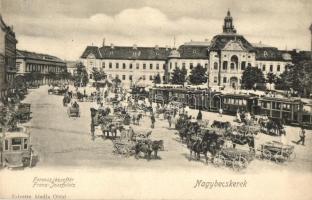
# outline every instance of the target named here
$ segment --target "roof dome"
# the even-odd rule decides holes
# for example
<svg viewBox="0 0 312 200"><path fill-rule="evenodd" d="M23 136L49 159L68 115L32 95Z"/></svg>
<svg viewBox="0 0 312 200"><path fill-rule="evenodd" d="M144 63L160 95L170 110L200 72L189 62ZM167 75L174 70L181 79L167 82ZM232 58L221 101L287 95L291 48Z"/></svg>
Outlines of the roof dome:
<svg viewBox="0 0 312 200"><path fill-rule="evenodd" d="M179 51L174 48L173 51L172 49L168 57L169 58L179 58L180 56L180 55Z"/></svg>

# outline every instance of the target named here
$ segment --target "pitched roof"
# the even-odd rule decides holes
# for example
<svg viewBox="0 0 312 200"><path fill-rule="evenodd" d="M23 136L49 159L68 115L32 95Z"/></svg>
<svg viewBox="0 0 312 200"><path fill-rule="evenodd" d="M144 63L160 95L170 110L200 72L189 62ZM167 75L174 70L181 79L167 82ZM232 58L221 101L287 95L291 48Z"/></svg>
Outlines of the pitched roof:
<svg viewBox="0 0 312 200"><path fill-rule="evenodd" d="M88 46L83 53L81 57L82 58L87 58L87 56L91 53L98 59L113 59L134 60L165 60L168 56L171 50L170 48L156 47L141 47L131 46L133 47L127 46L106 46L98 48L99 47L92 47Z"/></svg>
<svg viewBox="0 0 312 200"><path fill-rule="evenodd" d="M25 58L39 60L49 61L56 62L60 62L65 63L64 61L57 57L51 55L38 53L26 51L24 50L18 50L17 48L16 52L16 56L17 60L19 58Z"/></svg>
<svg viewBox="0 0 312 200"><path fill-rule="evenodd" d="M183 59L208 59L208 46L198 45L181 45L178 50L180 53L180 58Z"/></svg>
<svg viewBox="0 0 312 200"><path fill-rule="evenodd" d="M271 61L285 61L285 59L283 57L283 52L274 47L255 47L256 53L256 60Z"/></svg>
<svg viewBox="0 0 312 200"><path fill-rule="evenodd" d="M101 56L99 52L99 48L95 46L87 46L82 55L81 58L87 58L88 55L92 53L95 57L97 59L101 59Z"/></svg>
<svg viewBox="0 0 312 200"><path fill-rule="evenodd" d="M209 48L211 50L222 50L229 41L236 41L240 42L245 49L249 51L254 51L254 47L244 38L244 36L236 34L221 34L214 36L212 40L211 39L211 44Z"/></svg>

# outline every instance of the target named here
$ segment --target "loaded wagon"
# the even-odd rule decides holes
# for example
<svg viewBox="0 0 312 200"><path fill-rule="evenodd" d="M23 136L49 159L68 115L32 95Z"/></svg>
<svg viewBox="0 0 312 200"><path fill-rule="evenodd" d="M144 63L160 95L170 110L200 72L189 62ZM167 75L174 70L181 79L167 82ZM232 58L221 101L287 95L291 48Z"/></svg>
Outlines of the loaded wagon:
<svg viewBox="0 0 312 200"><path fill-rule="evenodd" d="M292 161L295 159L296 155L294 151L294 146L292 145L287 145L280 142L274 141L270 141L272 142L267 142L261 145L261 149L260 150L261 154L261 158L269 160L272 160L278 163L284 162L287 161Z"/></svg>
<svg viewBox="0 0 312 200"><path fill-rule="evenodd" d="M26 122L30 120L30 116L31 112L30 110L31 104L27 103L20 103L17 108L17 113L16 111L17 119L18 119L20 123L22 123Z"/></svg>
<svg viewBox="0 0 312 200"><path fill-rule="evenodd" d="M247 168L248 164L253 160L253 156L254 154L252 152L244 150L232 148L222 148L214 158L213 161L214 165L219 167L224 166L229 166L233 168L231 169L238 171Z"/></svg>
<svg viewBox="0 0 312 200"><path fill-rule="evenodd" d="M80 117L80 112L79 107L75 107L71 106L72 107L68 107L67 113L69 117Z"/></svg>

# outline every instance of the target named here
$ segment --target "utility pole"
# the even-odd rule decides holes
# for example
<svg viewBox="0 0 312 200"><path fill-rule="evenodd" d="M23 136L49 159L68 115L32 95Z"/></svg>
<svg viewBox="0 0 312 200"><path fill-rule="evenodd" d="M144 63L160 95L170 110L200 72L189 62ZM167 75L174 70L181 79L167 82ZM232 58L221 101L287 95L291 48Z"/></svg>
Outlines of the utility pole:
<svg viewBox="0 0 312 200"><path fill-rule="evenodd" d="M311 35L311 50L310 48L311 52L311 61L312 59L312 23L309 28Z"/></svg>

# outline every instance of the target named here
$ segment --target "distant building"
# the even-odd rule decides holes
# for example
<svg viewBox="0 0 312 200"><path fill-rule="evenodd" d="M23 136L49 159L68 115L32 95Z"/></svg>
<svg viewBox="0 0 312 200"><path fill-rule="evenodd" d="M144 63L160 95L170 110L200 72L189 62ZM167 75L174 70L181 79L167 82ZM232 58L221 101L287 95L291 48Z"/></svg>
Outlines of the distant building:
<svg viewBox="0 0 312 200"><path fill-rule="evenodd" d="M52 78L53 75L56 75L61 73L67 71L66 67L66 63L64 61L57 57L45 54L38 53L21 50L17 50L16 63L17 75L20 75L25 77L26 75L35 72L39 73L42 75L42 79L41 84L48 84Z"/></svg>
<svg viewBox="0 0 312 200"><path fill-rule="evenodd" d="M164 75L166 64L166 60L170 53L171 49L157 46L153 47L138 47L134 44L132 47L118 46L114 46L113 44L109 46L96 47L94 46L88 46L81 56L82 63L86 66L89 77L92 81L92 70L94 67L99 69L101 68L104 70L108 77L112 79L117 77L121 80L125 87L130 87L131 84L134 84L139 81L147 85L151 85L155 76L159 74L163 77L162 80L165 79Z"/></svg>
<svg viewBox="0 0 312 200"><path fill-rule="evenodd" d="M137 47L135 44L133 47L107 46L100 47L92 46L87 47L81 56L81 60L90 73L93 67L102 68L108 75L113 77L117 76L124 82L128 84L130 80L136 80L141 77L147 85L151 85L154 76L158 73L163 77L162 81L168 81L172 76L172 72L176 67L180 68L185 67L189 75L192 69L198 65L201 65L207 68L210 86L223 86L236 88L240 86L243 72L247 66L256 67L262 70L265 76L270 72L278 75L284 72L287 65L292 63L294 57L303 56L289 51L282 51L270 46L261 43L253 44L247 41L243 35L238 34L234 26L232 17L230 11L228 11L222 28L223 32L213 37L211 41L197 42L188 42L174 49L154 47Z"/></svg>
<svg viewBox="0 0 312 200"><path fill-rule="evenodd" d="M76 65L80 62L78 61L66 61L67 68L67 72L68 72L72 75L74 75L76 71Z"/></svg>
<svg viewBox="0 0 312 200"><path fill-rule="evenodd" d="M5 96L7 92L7 90L12 84L15 76L16 70L15 66L16 58L16 47L17 41L15 37L15 33L13 31L13 27L11 27L7 26L3 20L1 14L0 16L0 25L1 29L0 34L0 96L1 98Z"/></svg>

